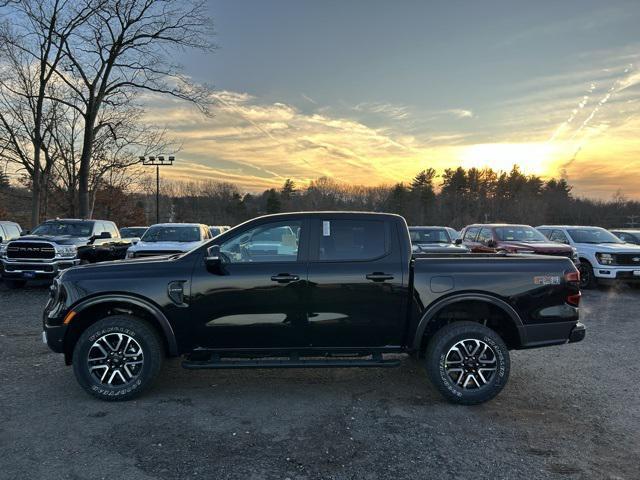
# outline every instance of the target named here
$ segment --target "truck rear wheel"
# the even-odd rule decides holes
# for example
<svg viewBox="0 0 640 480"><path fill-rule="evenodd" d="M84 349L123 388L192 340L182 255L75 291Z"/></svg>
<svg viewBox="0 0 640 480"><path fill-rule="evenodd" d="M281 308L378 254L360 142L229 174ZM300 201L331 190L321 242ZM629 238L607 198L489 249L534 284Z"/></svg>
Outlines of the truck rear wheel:
<svg viewBox="0 0 640 480"><path fill-rule="evenodd" d="M499 335L488 327L474 322L454 322L438 330L428 343L425 357L427 373L435 386L446 399L454 403L470 405L486 402L496 396L505 385L508 379L510 367L510 359L508 349Z"/></svg>
<svg viewBox="0 0 640 480"><path fill-rule="evenodd" d="M116 315L100 320L86 329L76 343L73 354L73 366L76 379L85 391L100 399L110 401L128 400L138 395L152 384L160 370L163 358L162 343L157 332L144 321L129 315Z"/></svg>

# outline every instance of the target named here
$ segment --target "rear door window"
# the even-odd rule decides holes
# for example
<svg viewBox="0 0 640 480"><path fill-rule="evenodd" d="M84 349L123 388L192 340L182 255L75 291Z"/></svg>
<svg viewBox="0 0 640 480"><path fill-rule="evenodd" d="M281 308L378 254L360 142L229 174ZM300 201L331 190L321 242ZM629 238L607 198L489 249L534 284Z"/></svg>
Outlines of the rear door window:
<svg viewBox="0 0 640 480"><path fill-rule="evenodd" d="M357 220L327 219L320 222L318 257L319 261L363 261L376 259L385 255L388 250L388 236L385 222L381 220Z"/></svg>

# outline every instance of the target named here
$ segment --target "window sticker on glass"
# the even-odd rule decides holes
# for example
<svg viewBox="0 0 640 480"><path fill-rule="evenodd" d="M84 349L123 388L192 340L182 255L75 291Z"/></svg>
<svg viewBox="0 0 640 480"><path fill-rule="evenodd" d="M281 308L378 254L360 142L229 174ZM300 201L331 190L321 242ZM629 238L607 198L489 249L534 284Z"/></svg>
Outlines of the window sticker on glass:
<svg viewBox="0 0 640 480"><path fill-rule="evenodd" d="M331 236L330 221L323 221L323 236Z"/></svg>

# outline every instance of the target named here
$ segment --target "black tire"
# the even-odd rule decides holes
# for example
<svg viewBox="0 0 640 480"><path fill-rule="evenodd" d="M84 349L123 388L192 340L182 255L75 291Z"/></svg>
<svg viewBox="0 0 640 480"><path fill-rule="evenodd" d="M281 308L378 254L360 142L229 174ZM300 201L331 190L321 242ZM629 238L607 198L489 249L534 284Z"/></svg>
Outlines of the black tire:
<svg viewBox="0 0 640 480"><path fill-rule="evenodd" d="M589 262L585 260L581 260L578 268L580 273L580 289L593 289L598 286L597 281L594 275L592 266Z"/></svg>
<svg viewBox="0 0 640 480"><path fill-rule="evenodd" d="M26 286L26 281L24 280L18 280L4 279L4 282L8 289L19 289L24 288L25 284Z"/></svg>
<svg viewBox="0 0 640 480"><path fill-rule="evenodd" d="M463 321L451 323L437 331L429 342L426 350L425 359L427 374L434 385L447 400L453 403L468 405L480 404L489 400L496 396L506 384L509 376L510 366L510 358L508 349L499 335L494 331L480 323ZM452 354L453 347L459 345L467 339L470 345L487 345L490 351L486 351L485 355L478 355L464 358L477 358L484 362L493 359L493 363L484 367L496 368L491 374L477 362L470 367L473 371L461 373L464 386L458 384L460 377L452 378L453 373L446 368L448 355L457 356ZM471 381L466 388L466 382L470 376L474 376L475 387ZM467 361L460 357L461 362Z"/></svg>
<svg viewBox="0 0 640 480"><path fill-rule="evenodd" d="M73 355L73 367L76 378L81 387L90 394L102 400L111 401L120 401L129 400L139 395L152 384L160 371L164 355L161 339L155 329L144 321L136 317L128 315L115 315L100 320L86 329L79 338L74 348ZM137 361L141 358L143 362L140 367L133 365L130 370L125 370L126 354L112 353L117 357L106 360L114 362L105 367L109 377L115 376L115 371L119 370L118 376L113 378L114 384L107 383L108 378L101 382L99 376L102 369L97 370L95 374L90 371L89 359L93 352L107 351L112 352L103 344L105 337L112 346L119 336L125 341L130 337L134 343L134 351L141 351L141 355L127 358ZM126 381L124 381L131 371L138 372ZM115 352L119 352L126 347L116 346ZM99 341L102 348L93 346Z"/></svg>

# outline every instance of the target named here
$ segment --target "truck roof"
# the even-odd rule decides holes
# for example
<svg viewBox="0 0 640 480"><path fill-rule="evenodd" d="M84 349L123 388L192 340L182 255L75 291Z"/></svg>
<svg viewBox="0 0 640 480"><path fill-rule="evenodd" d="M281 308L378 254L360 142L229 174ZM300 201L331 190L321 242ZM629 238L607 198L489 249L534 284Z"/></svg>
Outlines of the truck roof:
<svg viewBox="0 0 640 480"><path fill-rule="evenodd" d="M537 228L604 228L599 226L591 225L592 226L586 225L541 225L536 227Z"/></svg>

